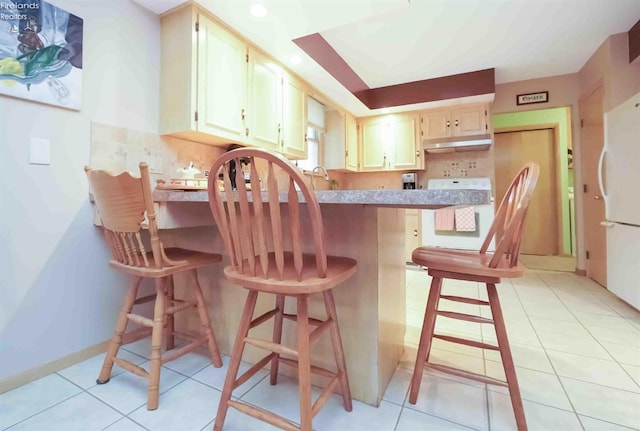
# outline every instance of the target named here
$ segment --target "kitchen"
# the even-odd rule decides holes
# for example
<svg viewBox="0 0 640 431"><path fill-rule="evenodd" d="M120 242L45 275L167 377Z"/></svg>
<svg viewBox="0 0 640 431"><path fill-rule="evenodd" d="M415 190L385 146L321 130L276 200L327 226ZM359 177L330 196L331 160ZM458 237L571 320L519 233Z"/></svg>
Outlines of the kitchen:
<svg viewBox="0 0 640 431"><path fill-rule="evenodd" d="M95 5L85 8L72 2L60 2L61 6L76 10L96 27L86 34L86 43L93 48L85 53L87 66L104 74L86 74L84 87L89 89L81 112L57 110L4 98L0 102L7 127L3 127L3 137L9 157L3 160L3 239L7 245L7 258L2 260L3 288L7 286L2 308L2 345L0 355L7 363L1 381L88 348L109 338L113 324L95 318L103 313L110 316L119 308L121 293L111 287L118 279L105 266L107 257L100 233L92 226L92 208L86 197L86 181L81 170L90 158L89 146L92 124L113 125L111 131L141 131L130 135L133 140L157 135L159 129L160 77L159 43L160 29L157 17L134 4L123 2L117 10L108 5ZM559 76L535 81L498 85L491 107L493 114L529 109L515 104L515 95L546 88L553 97L553 106L578 106L578 98L601 77L611 73L604 65L619 69L605 81L609 92L605 105L606 111L616 106L640 90L635 67L622 67L617 55L627 41L616 35L609 40L598 60L605 63L591 66L580 75ZM25 131L29 136L52 137L52 162L49 168L27 166ZM349 178L355 174L345 174L344 186L350 181L358 186L401 188L401 177L397 172L363 173L362 184ZM200 152L195 144L181 147L181 161L199 160ZM574 145L579 144L578 111L571 109ZM51 333L29 323L43 320L50 323ZM576 170L576 189L582 185L582 179ZM123 15L131 17L132 22L120 23ZM578 259L578 268L584 268L584 262ZM51 280L57 280L55 289L51 289ZM426 177L418 179L424 188ZM582 206L577 193L577 207ZM20 189L9 185L20 183ZM61 296L62 284L66 290Z"/></svg>

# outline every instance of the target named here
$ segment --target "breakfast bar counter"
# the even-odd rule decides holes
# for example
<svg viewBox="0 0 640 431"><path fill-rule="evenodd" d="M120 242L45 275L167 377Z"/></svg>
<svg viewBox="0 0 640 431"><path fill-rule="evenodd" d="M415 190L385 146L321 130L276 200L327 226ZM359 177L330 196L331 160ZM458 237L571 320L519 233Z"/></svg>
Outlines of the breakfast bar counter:
<svg viewBox="0 0 640 431"><path fill-rule="evenodd" d="M434 209L454 205L480 205L490 203L491 196L488 191L468 190L437 191L421 190L340 190L316 192L324 220L327 254L356 258L358 265L357 272L352 278L334 290L335 299L353 398L375 406L379 404L403 352L406 313L405 276L405 208ZM199 250L223 253L223 247L208 206L207 191L181 191L155 190L154 197L158 210L158 216L165 246L178 246ZM230 354L247 290L231 284L225 279L222 271L227 258L222 263L200 271L199 278L204 288L214 329L222 354ZM334 369L330 337L318 339L312 349L312 361L318 366ZM324 319L324 305L321 297L310 300L310 315ZM272 306L274 299L265 295L259 299L255 315L260 315ZM295 343L294 325L284 325L283 342ZM244 358L249 362L258 360L263 353L248 345ZM177 322L187 329L196 330L199 322L195 319ZM258 327L259 337L268 337L267 328ZM280 367L283 373L295 376L295 370ZM281 194L281 203L286 206L286 194ZM180 288L182 280L176 280L176 289Z"/></svg>

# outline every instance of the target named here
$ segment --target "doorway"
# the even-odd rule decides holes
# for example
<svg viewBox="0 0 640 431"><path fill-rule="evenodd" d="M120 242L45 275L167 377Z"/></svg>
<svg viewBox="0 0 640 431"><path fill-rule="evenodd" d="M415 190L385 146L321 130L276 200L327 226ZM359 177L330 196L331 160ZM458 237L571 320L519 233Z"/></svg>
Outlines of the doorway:
<svg viewBox="0 0 640 431"><path fill-rule="evenodd" d="M606 230L600 223L605 217L605 206L598 186L598 160L604 144L603 107L603 97L604 91L602 85L580 101L579 105L582 122L581 132L582 158L582 170L584 186L583 212L584 216L584 235L586 255L586 275L606 288L607 271L606 236Z"/></svg>
<svg viewBox="0 0 640 431"><path fill-rule="evenodd" d="M525 231L521 246L521 253L527 255L550 256L556 256L560 254L561 230L558 222L560 201L558 186L555 136L554 129L547 128L536 130L530 130L496 133L494 145L495 169L495 182L496 196L503 196L516 173L529 161L537 163L540 167L540 176L528 210Z"/></svg>

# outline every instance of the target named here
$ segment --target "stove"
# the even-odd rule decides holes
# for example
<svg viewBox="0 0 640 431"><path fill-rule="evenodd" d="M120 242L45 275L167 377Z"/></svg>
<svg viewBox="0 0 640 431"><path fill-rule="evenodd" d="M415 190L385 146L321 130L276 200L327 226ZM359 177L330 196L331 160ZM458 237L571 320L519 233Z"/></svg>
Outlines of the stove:
<svg viewBox="0 0 640 431"><path fill-rule="evenodd" d="M471 232L465 231L441 231L435 229L434 210L422 210L422 243L426 246L471 250L479 250L494 220L494 205L492 203L487 205L478 205L473 207L474 209L476 230ZM482 190L492 190L491 179L483 177L472 178L465 177L461 178L428 179L427 188L433 190L452 190L459 189ZM494 251L493 241L489 247L489 251Z"/></svg>

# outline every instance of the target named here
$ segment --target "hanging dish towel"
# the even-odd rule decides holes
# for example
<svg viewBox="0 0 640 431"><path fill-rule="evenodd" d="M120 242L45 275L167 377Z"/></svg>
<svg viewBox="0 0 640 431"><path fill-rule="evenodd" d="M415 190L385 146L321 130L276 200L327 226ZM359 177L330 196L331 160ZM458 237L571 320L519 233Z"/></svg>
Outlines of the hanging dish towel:
<svg viewBox="0 0 640 431"><path fill-rule="evenodd" d="M434 216L434 225L436 231L454 231L454 224L455 210L452 208L442 208L435 210Z"/></svg>
<svg viewBox="0 0 640 431"><path fill-rule="evenodd" d="M454 209L455 215L455 230L462 232L472 232L476 231L475 211L473 206L468 206L464 207Z"/></svg>

